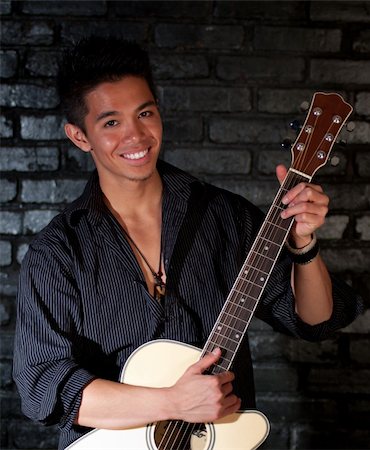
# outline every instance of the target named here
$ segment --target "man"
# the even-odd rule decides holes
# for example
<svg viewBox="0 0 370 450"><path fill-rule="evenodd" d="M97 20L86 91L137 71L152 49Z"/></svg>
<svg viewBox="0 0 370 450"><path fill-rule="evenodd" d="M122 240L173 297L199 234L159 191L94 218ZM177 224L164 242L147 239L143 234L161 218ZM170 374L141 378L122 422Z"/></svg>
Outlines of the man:
<svg viewBox="0 0 370 450"><path fill-rule="evenodd" d="M244 342L232 372L209 376L202 374L220 358L221 350L216 348L189 368L172 387L158 389L117 383L119 372L130 354L143 343L160 337L202 346L211 330L262 221L262 213L245 199L199 181L177 169L158 160L162 138L162 125L147 55L134 44L114 39L89 38L78 43L64 59L59 78L60 93L68 121L64 129L69 139L81 150L92 155L96 168L83 194L45 228L31 245L22 265L19 290L14 374L22 399L23 411L29 417L47 424L58 423L61 430L60 448L64 448L92 427L116 429L143 425L157 420L178 419L196 423L212 421L246 407L254 407L254 388L248 342ZM324 222L329 200L320 187L301 183L290 190L282 200L287 206L282 215L296 218L289 239L291 256L285 251L274 270L256 315L271 324L276 330L311 340L322 339L354 319L359 312L359 300L349 287L330 277L315 242L314 233ZM286 169L280 165L276 171L280 182L285 177Z"/></svg>

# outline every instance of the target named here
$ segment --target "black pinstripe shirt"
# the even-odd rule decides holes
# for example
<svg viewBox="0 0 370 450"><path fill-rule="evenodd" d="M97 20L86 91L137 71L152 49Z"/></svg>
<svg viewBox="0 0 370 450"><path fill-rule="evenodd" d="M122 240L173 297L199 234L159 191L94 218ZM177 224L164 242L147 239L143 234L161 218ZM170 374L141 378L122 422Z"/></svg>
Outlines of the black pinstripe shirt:
<svg viewBox="0 0 370 450"><path fill-rule="evenodd" d="M262 213L245 199L201 182L161 161L157 165L164 184L162 240L167 281L166 297L162 304L155 301L147 291L143 275L133 253L118 224L104 204L96 172L91 178L82 196L49 224L32 243L22 265L18 298L18 313L14 360L14 375L22 400L23 411L28 417L46 424L58 423L61 430L60 448L64 448L89 429L72 425L79 406L83 387L95 377L118 380L120 371L128 356L141 344L157 338L171 339L202 346L209 334L263 218ZM284 254L275 268L256 315L280 331L311 340L324 338L353 319L358 312L359 304L349 287L334 280L335 311L330 321L314 326L305 325L294 313L294 301L290 286L290 262ZM254 407L254 386L248 343L246 341L233 368L237 376L235 391L242 397L244 407Z"/></svg>

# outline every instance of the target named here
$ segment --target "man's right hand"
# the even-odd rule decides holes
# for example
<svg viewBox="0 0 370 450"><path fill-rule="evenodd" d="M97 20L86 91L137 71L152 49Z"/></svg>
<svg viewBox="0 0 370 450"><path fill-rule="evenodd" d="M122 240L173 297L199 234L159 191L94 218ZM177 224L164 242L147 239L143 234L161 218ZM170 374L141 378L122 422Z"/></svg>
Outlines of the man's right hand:
<svg viewBox="0 0 370 450"><path fill-rule="evenodd" d="M232 393L232 382L235 377L233 373L229 371L213 375L204 375L205 371L218 361L221 356L221 351L218 347L213 352L208 354L187 369L180 379L169 390L169 399L170 405L173 410L170 414L170 418L182 420L195 423L208 422L218 419L235 412L240 409L241 403L240 399Z"/></svg>

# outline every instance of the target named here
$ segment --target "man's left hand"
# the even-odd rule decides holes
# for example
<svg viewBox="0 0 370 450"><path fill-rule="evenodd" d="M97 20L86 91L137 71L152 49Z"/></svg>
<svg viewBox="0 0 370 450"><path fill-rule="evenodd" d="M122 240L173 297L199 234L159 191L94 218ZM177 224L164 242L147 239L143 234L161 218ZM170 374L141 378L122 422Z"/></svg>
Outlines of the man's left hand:
<svg viewBox="0 0 370 450"><path fill-rule="evenodd" d="M324 224L326 215L328 211L329 197L323 191L322 186L306 183L300 183L286 193L282 200L287 207L281 214L282 218L294 217L295 222L291 232L291 238L297 248L307 245L311 240L312 233ZM276 166L276 174L280 183L282 183L288 170L282 165Z"/></svg>

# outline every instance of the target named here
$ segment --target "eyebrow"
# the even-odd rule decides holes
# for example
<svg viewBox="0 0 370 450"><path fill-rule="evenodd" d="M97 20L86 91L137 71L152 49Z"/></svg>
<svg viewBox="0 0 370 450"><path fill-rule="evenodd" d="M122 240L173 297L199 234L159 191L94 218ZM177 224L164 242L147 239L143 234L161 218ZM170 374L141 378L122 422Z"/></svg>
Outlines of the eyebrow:
<svg viewBox="0 0 370 450"><path fill-rule="evenodd" d="M111 111L105 111L99 114L96 118L96 122L98 122L103 119L108 118L106 117L116 116L120 114L118 111L113 110ZM156 102L154 100L150 100L150 101L145 102L137 107L134 111L138 112L145 108L149 106L156 106Z"/></svg>

